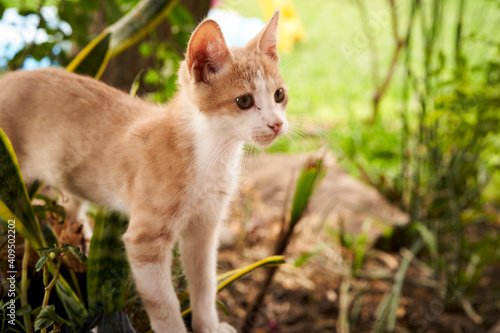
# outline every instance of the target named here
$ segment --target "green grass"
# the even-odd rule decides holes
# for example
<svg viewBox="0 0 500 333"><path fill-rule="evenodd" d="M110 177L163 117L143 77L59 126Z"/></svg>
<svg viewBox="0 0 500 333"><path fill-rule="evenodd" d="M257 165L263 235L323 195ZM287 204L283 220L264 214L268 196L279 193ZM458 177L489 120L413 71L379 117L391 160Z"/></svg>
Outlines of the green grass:
<svg viewBox="0 0 500 333"><path fill-rule="evenodd" d="M270 148L270 152L281 151L294 152L314 149L325 145L331 148L340 157L347 155L373 170L375 174L385 174L392 179L400 170L401 134L401 111L404 106L402 86L404 71L402 56L386 93L381 101L379 120L373 124L368 123L372 116L372 99L375 89L372 79L370 59L370 48L356 1L315 0L313 4L307 1L293 1L306 32L306 38L302 43L297 43L293 52L281 55L281 70L289 89L290 100L287 113L293 127L301 129L305 134L292 140L283 138ZM366 1L368 21L378 52L380 81L384 78L389 69L395 44L392 32L392 20L388 1L381 0ZM482 2L466 1L463 35L484 39L499 38L490 32L500 30L500 8L492 2ZM441 76L451 79L454 74L454 41L456 12L443 13L448 24L444 28L443 38L438 42L443 50L446 75ZM494 44L481 43L480 47L470 38L465 38L465 54L470 63L480 64L491 58L498 49ZM424 52L421 23L417 21L414 27L415 31L411 56L413 69L419 75L423 74ZM236 10L245 17L262 17L262 12L258 1L227 1L223 8ZM396 1L399 20L399 35L404 36L408 25L410 8L408 3ZM360 171L352 163L341 163L349 172L356 174ZM410 114L410 126L417 126L416 116Z"/></svg>
<svg viewBox="0 0 500 333"><path fill-rule="evenodd" d="M340 1L318 0L311 7L311 2L301 1L294 2L306 32L306 39L297 45L292 53L281 55L281 70L289 88L290 100L288 110L291 117L297 116L308 117L318 123L329 125L346 125L354 115L357 120L370 117L370 102L372 90L369 62L368 46L362 40L364 35L357 8L352 1ZM262 18L259 3L255 1L239 1L234 6L230 0L226 8L233 8L245 16L257 16ZM391 48L390 20L381 20L377 27L377 39L382 48ZM383 13L387 11L386 1L370 1L370 11ZM380 62L389 65L390 54L386 53Z"/></svg>
<svg viewBox="0 0 500 333"><path fill-rule="evenodd" d="M338 1L323 0L310 1L293 1L306 31L306 40L296 44L295 50L291 53L281 55L281 70L289 88L290 100L287 112L292 118L298 116L311 119L318 124L323 124L326 128L334 126L345 126L354 121L363 121L371 118L371 100L374 89L372 81L370 65L370 51L358 8L354 1L342 0ZM381 0L366 1L368 15L379 53L380 73L381 78L388 71L394 46L390 13L387 1ZM500 25L498 6L491 2L487 4L469 1L466 8L465 33L473 33L486 39L492 37L491 31L499 31ZM397 83L403 69L399 65L380 109L387 130L399 130L399 125L397 119L401 96L401 86ZM237 10L242 15L248 17L256 16L262 18L262 12L258 1L229 1L222 8ZM494 45L487 49L476 49L471 41L467 54L472 62L480 63L498 51ZM400 22L399 30L401 35L405 32L408 20L409 7L406 2L398 7ZM446 38L447 43L445 47L452 54L453 38ZM422 52L416 51L411 55L415 60L424 58ZM451 23L455 20L456 13L444 13ZM448 26L446 34L452 36L455 32L453 26ZM422 40L415 40L416 44L415 50L421 49ZM450 66L452 59L448 59Z"/></svg>

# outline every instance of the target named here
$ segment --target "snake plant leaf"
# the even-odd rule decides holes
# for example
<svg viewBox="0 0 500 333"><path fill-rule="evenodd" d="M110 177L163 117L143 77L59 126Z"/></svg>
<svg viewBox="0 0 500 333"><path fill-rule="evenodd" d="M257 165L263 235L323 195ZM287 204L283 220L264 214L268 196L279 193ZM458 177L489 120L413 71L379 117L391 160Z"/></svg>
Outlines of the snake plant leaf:
<svg viewBox="0 0 500 333"><path fill-rule="evenodd" d="M60 274L56 284L56 291L58 296L62 303L70 321L77 324L79 327L83 323L85 318L89 315L87 310L77 295L67 281ZM48 265L50 273L53 273L54 267L53 263Z"/></svg>
<svg viewBox="0 0 500 333"><path fill-rule="evenodd" d="M46 247L40 226L34 215L27 191L22 178L18 162L11 144L5 133L0 128L0 219L4 225L10 220L15 220L15 228L30 244L35 249ZM78 298L68 283L60 276L56 284L56 289L70 318L81 323L87 312L84 306ZM53 263L47 262L49 270L54 274L54 267Z"/></svg>
<svg viewBox="0 0 500 333"><path fill-rule="evenodd" d="M90 75L98 79L103 73L109 59L112 58L141 40L167 16L177 4L180 0L142 0L128 13L122 18L107 28L86 46L72 61L67 67L67 71Z"/></svg>
<svg viewBox="0 0 500 333"><path fill-rule="evenodd" d="M96 214L93 236L91 241L87 265L87 285L89 308L89 314L95 314L105 312L121 311L124 305L126 285L130 272L121 237L125 231L128 221L127 217L117 212L106 212L101 208Z"/></svg>
<svg viewBox="0 0 500 333"><path fill-rule="evenodd" d="M68 71L91 76L98 79L104 71L110 58L109 53L110 33L105 31L104 31L87 45L73 60L66 68Z"/></svg>
<svg viewBox="0 0 500 333"><path fill-rule="evenodd" d="M40 227L34 215L25 185L22 178L18 162L11 143L4 132L0 128L0 218L5 221L11 220L15 220L16 230L25 238L29 241L32 247L36 249L45 246Z"/></svg>
<svg viewBox="0 0 500 333"><path fill-rule="evenodd" d="M235 281L239 279L245 275L260 267L267 266L278 266L286 263L284 256L280 255L276 255L261 260L251 265L224 273L217 276L217 284L218 282L217 292L219 292L227 287ZM189 293L183 293L180 298L181 302L185 301L189 299ZM189 307L188 309L182 312L182 316L184 317L192 311Z"/></svg>
<svg viewBox="0 0 500 333"><path fill-rule="evenodd" d="M321 157L316 159L309 159L304 166L298 179L292 203L291 213L290 228L293 228L298 221L299 221L306 209L312 194L317 186L321 181L325 173L322 165L322 161Z"/></svg>

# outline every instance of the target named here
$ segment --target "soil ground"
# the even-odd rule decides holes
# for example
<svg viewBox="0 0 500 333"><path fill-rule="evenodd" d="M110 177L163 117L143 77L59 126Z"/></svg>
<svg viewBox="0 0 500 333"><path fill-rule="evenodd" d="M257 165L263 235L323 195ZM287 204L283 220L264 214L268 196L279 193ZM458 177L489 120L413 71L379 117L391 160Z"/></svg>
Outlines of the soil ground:
<svg viewBox="0 0 500 333"><path fill-rule="evenodd" d="M358 333L371 332L377 315L377 308L388 291L392 288L394 276L400 265L401 254L389 253L372 248L368 251L363 269L364 279L352 278L349 266L352 262L352 253L339 245L337 232L341 229L354 235L366 235L369 245L389 227L408 223L408 216L392 205L374 189L353 178L337 166L333 157L328 154L325 158L328 171L321 185L312 197L308 211L298 225L285 254L288 263L279 267L272 283L254 321L254 332L310 333L317 332L339 332L338 318L343 308L347 308L351 332ZM283 223L287 219L293 184L302 164L307 160L307 155L285 155L274 154L253 156L245 160L242 185L230 207L229 215L222 231L219 258L219 271L223 272L248 265L271 255ZM398 321L394 332L465 333L500 333L500 265L490 266L484 271L475 294L469 296L471 312L466 314L456 300L462 286L442 286L442 293L436 293L429 268L415 259L408 270L396 314ZM261 289L267 272L266 268L259 268L221 292L219 298L227 307L229 315L225 320L241 328L248 309ZM54 222L53 227L63 242L81 245L82 237L81 230L66 228ZM294 265L304 253L315 253L299 267ZM19 236L16 253L21 257L24 246ZM487 230L468 229L472 238ZM74 262L77 271L84 272L86 268ZM347 306L340 305L347 301Z"/></svg>
<svg viewBox="0 0 500 333"><path fill-rule="evenodd" d="M366 234L370 242L381 235L388 226L408 224L408 216L385 200L376 190L353 178L336 165L332 157L327 155L328 173L312 199L307 213L299 224L294 236L286 251L287 264L280 267L255 320L256 332L338 332L339 296L342 283L350 281L348 292L350 298L349 315L351 322L350 332L371 332L376 316L376 310L385 295L392 287L392 280L400 264L400 255L373 249L369 251L363 271L373 275L364 279L350 278L348 266L353 254L342 249L335 237L325 231L343 229L355 235ZM233 201L226 228L222 236L222 248L219 255L219 267L221 272L250 264L272 254L282 224L289 207L283 203L293 190L291 185L308 156L272 154L248 158L244 166L244 173L240 196ZM442 332L499 333L493 327L500 318L500 281L496 277L500 272L500 264L485 271L478 287L477 294L471 297L471 304L480 318L475 323L456 303L461 286L442 287L443 293L437 294L431 286L433 280L423 265L414 264L409 267L397 313L396 332ZM237 327L241 327L249 306L255 299L260 290L266 275L266 269L259 269L235 283L221 293L220 297L226 304L231 315L226 319ZM294 262L305 252L317 252L300 267L295 267ZM382 278L375 278L378 272Z"/></svg>

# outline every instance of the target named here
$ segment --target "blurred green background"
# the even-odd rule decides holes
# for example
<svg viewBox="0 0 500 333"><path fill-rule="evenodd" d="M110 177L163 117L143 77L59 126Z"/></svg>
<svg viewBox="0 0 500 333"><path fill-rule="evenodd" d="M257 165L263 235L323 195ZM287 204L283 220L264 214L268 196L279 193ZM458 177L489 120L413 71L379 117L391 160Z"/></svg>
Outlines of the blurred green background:
<svg viewBox="0 0 500 333"><path fill-rule="evenodd" d="M271 2L282 9L282 20L296 22L304 30L304 38L295 43L292 51L281 53L280 67L289 89L290 100L287 112L291 125L290 133L266 150L247 149L258 154L310 152L325 148L333 153L342 168L354 177L377 189L389 201L409 216L409 225L392 229L376 242L376 249L397 256L399 267L388 279L393 283L378 304L370 309L372 317L364 324L359 318L361 304L352 300L365 295L361 290L353 287L353 281L374 281L363 274L370 257L363 235L349 235L340 230L335 235L350 265L350 273L336 289L342 299L338 302L338 312L330 315L338 319L331 331L348 332L499 332L492 329L500 315L500 287L496 278L500 270L500 0L341 0L287 1ZM15 35L15 31L0 27L0 65L3 72L42 65L66 66L78 52L102 31L122 17L137 4L138 0L68 1L0 1L0 16L14 9L20 16L33 21L30 27L47 37L40 40ZM180 2L157 28L148 32L146 38L110 60L101 80L128 92L139 71L143 71L137 93L145 99L165 103L175 92L176 71L193 28L208 12L210 1L185 1ZM470 324L431 327L412 324L411 313L396 316L406 272L402 249L409 250L428 271L426 292L443 299L443 286L461 286L453 289L458 296L440 312L457 314ZM218 9L235 11L245 18L258 17L265 21L270 17L263 10L265 1L226 0L218 5ZM480 306L485 303L492 305L485 309Z"/></svg>

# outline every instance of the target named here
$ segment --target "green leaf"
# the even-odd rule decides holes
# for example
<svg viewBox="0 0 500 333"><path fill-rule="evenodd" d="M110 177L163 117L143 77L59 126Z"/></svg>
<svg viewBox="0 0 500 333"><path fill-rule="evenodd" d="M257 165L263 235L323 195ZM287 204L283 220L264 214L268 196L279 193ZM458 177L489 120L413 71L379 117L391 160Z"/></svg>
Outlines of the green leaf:
<svg viewBox="0 0 500 333"><path fill-rule="evenodd" d="M35 321L35 330L37 330L50 327L54 322L57 318L57 314L55 312L55 306L53 305L49 305L42 308Z"/></svg>
<svg viewBox="0 0 500 333"><path fill-rule="evenodd" d="M43 253L39 258L35 266L35 268L37 272L40 271L45 264L46 262L49 258L47 253Z"/></svg>
<svg viewBox="0 0 500 333"><path fill-rule="evenodd" d="M140 85L140 80L142 75L144 71L141 69L134 79L134 80L131 86L129 94L131 97L135 97L137 92Z"/></svg>
<svg viewBox="0 0 500 333"><path fill-rule="evenodd" d="M428 248L432 256L437 255L437 241L435 235L430 231L426 225L420 222L415 222L413 225L414 230L415 230L419 233L422 238L422 239Z"/></svg>
<svg viewBox="0 0 500 333"><path fill-rule="evenodd" d="M63 223L66 217L66 212L64 208L64 207L53 202L50 202L45 205L33 205L32 208L35 215L38 219L39 220L45 220L46 218L46 214L49 213L55 214L59 217L58 221L59 225Z"/></svg>
<svg viewBox="0 0 500 333"><path fill-rule="evenodd" d="M322 159L309 159L303 168L298 180L292 204L290 226L292 229L296 223L300 220L306 209L312 194L324 175L324 171L322 167Z"/></svg>
<svg viewBox="0 0 500 333"><path fill-rule="evenodd" d="M107 23L110 24L114 23L120 19L123 15L123 14L116 0L105 0L104 3L104 11Z"/></svg>
<svg viewBox="0 0 500 333"><path fill-rule="evenodd" d="M58 279L56 283L56 291L62 303L70 320L80 325L82 324L84 320L88 315L88 313L85 307L77 295L69 284L61 274L60 274ZM61 249L55 248L44 248L37 250L43 254L48 254L52 252L57 253L61 252ZM48 270L53 276L55 272L55 266L50 256L46 263Z"/></svg>
<svg viewBox="0 0 500 333"><path fill-rule="evenodd" d="M26 314L30 314L32 310L31 305L28 304L23 306L16 311L16 316L22 316Z"/></svg>
<svg viewBox="0 0 500 333"><path fill-rule="evenodd" d="M39 330L45 328L49 328L52 324L53 326L54 321L50 319L46 318L38 318L35 320L34 327L35 325L35 330Z"/></svg>
<svg viewBox="0 0 500 333"><path fill-rule="evenodd" d="M227 318L228 315L228 310L225 304L221 301L217 299L216 302L216 304L221 311L222 311Z"/></svg>
<svg viewBox="0 0 500 333"><path fill-rule="evenodd" d="M59 241L57 237L53 228L48 224L45 224L41 226L42 230L42 234L46 244L51 244L55 246L53 247L59 247Z"/></svg>
<svg viewBox="0 0 500 333"><path fill-rule="evenodd" d="M155 85L159 83L161 79L161 77L160 73L156 70L152 69L148 69L148 70L145 75L144 80L147 84L151 85Z"/></svg>
<svg viewBox="0 0 500 333"><path fill-rule="evenodd" d="M40 306L39 306L35 308L31 311L31 314L35 316L39 316L38 315L40 312L42 308L41 304Z"/></svg>
<svg viewBox="0 0 500 333"><path fill-rule="evenodd" d="M55 305L48 305L43 307L37 317L35 321L35 330L49 327L55 323L60 324L66 324L72 327L72 323L60 317L55 311Z"/></svg>
<svg viewBox="0 0 500 333"><path fill-rule="evenodd" d="M109 53L110 33L105 31L99 35L96 39L92 40L73 60L66 68L68 71L92 76L98 79L103 73L109 59Z"/></svg>
<svg viewBox="0 0 500 333"><path fill-rule="evenodd" d="M56 247L51 247L53 248L42 248L38 249L38 253L41 254L48 254L52 253L52 252L57 254L61 252L62 250Z"/></svg>
<svg viewBox="0 0 500 333"><path fill-rule="evenodd" d="M138 49L140 54L145 57L148 56L150 56L152 52L152 49L150 44L149 41L148 41L140 44Z"/></svg>
<svg viewBox="0 0 500 333"><path fill-rule="evenodd" d="M168 20L171 26L193 25L196 23L190 11L185 7L181 4L177 4L172 10L171 15L168 16Z"/></svg>
<svg viewBox="0 0 500 333"><path fill-rule="evenodd" d="M267 266L276 266L281 265L287 263L282 255L275 255L277 256L272 256L259 261L251 265L241 268L230 271L217 276L217 280L218 284L217 292L219 292L227 287L235 281L247 274L260 267ZM189 299L189 293L183 293L182 298L178 299L182 302ZM189 308L182 313L183 317L191 312L191 308Z"/></svg>
<svg viewBox="0 0 500 333"><path fill-rule="evenodd" d="M63 304L65 310L68 316L70 321L81 325L86 317L89 315L85 307L71 287L68 283L60 274L56 284L56 291L59 297ZM51 273L53 273L54 264L49 265L49 269L52 269Z"/></svg>
<svg viewBox="0 0 500 333"><path fill-rule="evenodd" d="M66 251L70 253L75 256L78 261L83 264L85 264L87 263L87 259L86 255L82 252L80 247L72 245L72 244L63 243L62 247L63 251Z"/></svg>
<svg viewBox="0 0 500 333"><path fill-rule="evenodd" d="M142 0L128 13L118 21L105 29L102 33L89 43L71 62L67 67L68 71L86 74L99 78L102 74L107 64L108 60L141 40L164 19L172 10L179 0Z"/></svg>
<svg viewBox="0 0 500 333"><path fill-rule="evenodd" d="M10 220L14 220L16 229L22 236L28 240L34 249L44 246L40 227L34 216L28 196L27 191L22 178L18 162L11 144L5 133L0 128L0 218L6 222Z"/></svg>
<svg viewBox="0 0 500 333"><path fill-rule="evenodd" d="M115 56L141 40L163 20L164 20L177 4L180 0L141 0L130 12L117 22L105 30L107 30L112 33L112 39L110 45L111 57Z"/></svg>
<svg viewBox="0 0 500 333"><path fill-rule="evenodd" d="M121 237L125 231L129 220L124 215L114 212L105 213L102 209L97 212L95 219L95 225L90 247L87 265L87 283L89 312L92 314L102 312L108 312L119 311L123 309L126 289L126 283L130 273L123 244Z"/></svg>

